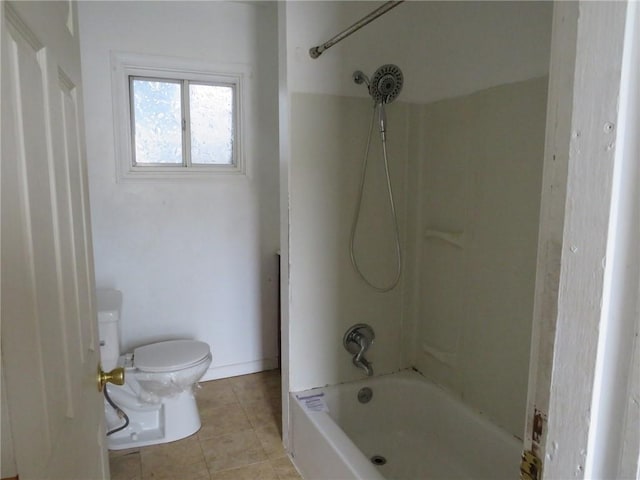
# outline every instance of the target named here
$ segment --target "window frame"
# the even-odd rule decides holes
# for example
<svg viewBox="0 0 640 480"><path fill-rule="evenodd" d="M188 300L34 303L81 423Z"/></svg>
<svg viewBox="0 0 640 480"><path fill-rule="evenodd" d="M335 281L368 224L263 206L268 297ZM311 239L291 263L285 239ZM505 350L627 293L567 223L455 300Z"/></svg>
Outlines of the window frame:
<svg viewBox="0 0 640 480"><path fill-rule="evenodd" d="M112 79L114 110L114 125L116 146L117 182L159 180L203 180L222 175L245 175L244 147L245 131L244 125L245 83L250 74L248 66L242 64L216 65L190 60L159 56L119 53L112 53ZM188 83L221 86L231 86L233 90L234 116L233 123L234 135L232 147L232 164L192 164L190 156L185 150L190 137L189 125L182 126L183 143L182 148L182 164L157 163L153 164L135 164L135 157L133 100L131 86L134 78L140 78L174 82L182 84L181 106L183 122L188 116Z"/></svg>

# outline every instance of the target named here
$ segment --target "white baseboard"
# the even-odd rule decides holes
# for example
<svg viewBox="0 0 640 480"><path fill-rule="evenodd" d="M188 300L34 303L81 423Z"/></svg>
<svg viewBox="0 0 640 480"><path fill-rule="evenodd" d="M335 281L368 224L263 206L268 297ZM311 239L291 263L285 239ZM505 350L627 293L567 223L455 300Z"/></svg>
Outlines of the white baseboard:
<svg viewBox="0 0 640 480"><path fill-rule="evenodd" d="M271 370L277 368L278 364L278 358L276 357L229 365L217 366L209 368L200 381L207 381L249 374L267 370Z"/></svg>

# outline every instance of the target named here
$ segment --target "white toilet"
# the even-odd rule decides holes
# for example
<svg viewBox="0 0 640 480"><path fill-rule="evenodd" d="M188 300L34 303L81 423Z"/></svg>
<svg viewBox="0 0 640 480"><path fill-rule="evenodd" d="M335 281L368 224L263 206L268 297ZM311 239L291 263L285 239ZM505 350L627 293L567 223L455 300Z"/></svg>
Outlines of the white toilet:
<svg viewBox="0 0 640 480"><path fill-rule="evenodd" d="M120 310L122 299L121 291L100 288L96 291L102 368L106 372L118 366L125 367L125 386L108 384L106 388L111 401L127 415L129 423L123 428L127 421L105 400L105 409L107 432L107 444L109 449L116 450L175 441L197 432L201 425L193 390L194 385L204 375L212 361L209 345L203 342L190 340L174 340L155 343L136 348L132 353L120 354L119 332Z"/></svg>

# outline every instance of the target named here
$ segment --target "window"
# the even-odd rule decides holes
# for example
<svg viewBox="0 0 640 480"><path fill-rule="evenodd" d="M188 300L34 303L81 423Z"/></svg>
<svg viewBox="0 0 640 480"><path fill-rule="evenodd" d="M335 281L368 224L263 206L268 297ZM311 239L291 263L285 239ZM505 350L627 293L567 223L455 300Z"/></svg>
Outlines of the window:
<svg viewBox="0 0 640 480"><path fill-rule="evenodd" d="M119 156L119 178L123 180L142 179L199 179L221 174L244 173L241 139L242 113L242 82L247 73L236 64L233 71L225 67L205 65L188 61L136 55L113 54L113 76L117 149Z"/></svg>
<svg viewBox="0 0 640 480"><path fill-rule="evenodd" d="M180 81L130 76L130 101L133 147L133 166L171 165L186 167L193 165L232 165L234 161L234 85L197 83L186 80Z"/></svg>

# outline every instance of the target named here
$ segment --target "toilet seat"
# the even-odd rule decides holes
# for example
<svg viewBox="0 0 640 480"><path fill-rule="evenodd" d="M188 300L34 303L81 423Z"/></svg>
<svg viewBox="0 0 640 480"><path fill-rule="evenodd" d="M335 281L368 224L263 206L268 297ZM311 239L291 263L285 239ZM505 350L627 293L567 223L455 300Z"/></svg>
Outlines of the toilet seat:
<svg viewBox="0 0 640 480"><path fill-rule="evenodd" d="M169 372L185 369L195 365L210 357L210 349L208 343L192 340L171 340L147 345L134 349L133 355L133 361L134 367L141 371L154 373Z"/></svg>

